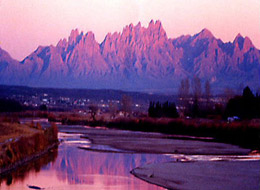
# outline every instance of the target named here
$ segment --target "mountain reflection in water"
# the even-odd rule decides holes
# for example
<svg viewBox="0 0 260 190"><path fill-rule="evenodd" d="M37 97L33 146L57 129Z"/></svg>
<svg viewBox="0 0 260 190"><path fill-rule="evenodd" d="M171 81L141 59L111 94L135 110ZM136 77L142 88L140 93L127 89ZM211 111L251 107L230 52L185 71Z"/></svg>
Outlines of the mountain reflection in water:
<svg viewBox="0 0 260 190"><path fill-rule="evenodd" d="M142 154L118 153L96 152L79 149L78 146L90 143L86 140L82 140L78 135L66 135L61 138L65 141L59 146L58 151L55 151L19 169L2 179L0 189L29 189L28 185L35 186L46 189L81 189L104 190L108 189L119 190L126 190L130 189L139 190L159 190L163 188L147 183L136 178L129 173L132 169L145 164L161 162L172 160L168 156L156 154Z"/></svg>

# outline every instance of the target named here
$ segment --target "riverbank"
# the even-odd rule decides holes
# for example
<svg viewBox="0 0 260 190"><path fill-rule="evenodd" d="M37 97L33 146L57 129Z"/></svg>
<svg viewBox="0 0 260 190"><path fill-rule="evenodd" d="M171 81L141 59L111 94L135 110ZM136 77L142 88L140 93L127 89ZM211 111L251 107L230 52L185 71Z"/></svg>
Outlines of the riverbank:
<svg viewBox="0 0 260 190"><path fill-rule="evenodd" d="M101 126L103 126L112 129L119 129L136 131L151 132L157 132L166 134L185 135L200 137L210 137L214 138L214 141L228 143L237 145L254 150L260 150L260 120L252 120L238 121L230 123L226 121L220 120L215 120L196 118L192 119L180 118L173 119L165 118L135 117L128 118L124 117L111 119L111 118L104 115L99 116L96 120L91 119L91 117L87 116L68 113L64 114L52 114L48 116L49 121L61 122L62 124L73 125Z"/></svg>
<svg viewBox="0 0 260 190"><path fill-rule="evenodd" d="M143 132L120 130L114 129L100 128L96 128L80 126L63 125L59 127L59 131L65 133L74 134L81 133L81 139L85 139L89 140L95 147L83 146L79 146L79 148L87 150L96 151L104 151L96 147L107 145L112 148L111 152L120 152L136 153L159 154L174 154L181 157L182 154L189 155L246 155L250 154L251 150L249 149L242 148L236 145L226 144L212 141L214 139L204 138L204 139L192 137L184 136L186 137L150 132Z"/></svg>
<svg viewBox="0 0 260 190"><path fill-rule="evenodd" d="M249 149L245 149L238 146L215 142L208 138L199 139L195 137L170 135L159 133L129 131L113 129L109 129L102 127L94 128L86 126L78 126L64 125L59 127L60 131L67 135L80 134L81 142L77 140L78 148L87 152L121 154L143 154L164 155L172 159L158 162L151 162L147 161L143 164L135 165L131 172L136 177L153 184L169 189L211 189L215 190L220 189L227 190L231 189L244 190L259 189L260 185L259 180L259 174L260 168L259 161L260 159L259 154L252 153ZM84 144L84 139L90 140L90 143Z"/></svg>
<svg viewBox="0 0 260 190"><path fill-rule="evenodd" d="M53 148L58 144L58 140L57 136L58 132L57 125L53 124L49 127L44 129L38 124L31 123L29 124L22 124L15 122L8 122L5 120L0 122L0 174L3 174L15 169L19 166L24 165L32 160L37 158L46 153Z"/></svg>
<svg viewBox="0 0 260 190"><path fill-rule="evenodd" d="M260 187L259 175L260 167L259 160L255 161L232 161L228 160L218 161L200 161L178 162L168 162L164 163L150 164L140 167L134 169L131 172L134 176L150 183L155 184L168 189L185 189L200 190L204 189L219 190L219 189L226 190L234 189L239 190L246 190L259 189Z"/></svg>
<svg viewBox="0 0 260 190"><path fill-rule="evenodd" d="M208 138L199 138L192 136L170 135L161 133L120 130L103 127L95 127L71 125L58 125L59 131L59 137L61 141L56 159L53 163L49 163L43 170L38 169L37 176L34 170L26 174L29 176L20 181L16 180L12 180L2 183L1 189L28 189L27 184L37 187L48 189L113 189L160 190L161 188L149 184L136 179L129 172L134 169L135 174L138 178L139 171L135 169L153 165L153 170L146 170L144 176L150 179L149 183L162 184L150 180L162 180L164 185L172 184L172 182L181 182L177 189L214 189L202 185L208 181L217 189L217 185L219 179L223 184L227 184L227 188L221 184L222 189L232 189L228 183L233 184L240 190L243 187L249 187L255 190L255 185L259 180L254 177L259 175L259 159L255 161L255 156L251 155L251 150L228 144L214 142L214 139ZM168 173L172 177L164 179L159 177L167 177ZM178 171L183 171L182 175L178 175ZM222 160L219 162L212 162L212 160ZM190 178L195 183L189 183ZM179 165L175 170L175 164ZM205 162L200 162L205 158ZM234 163L231 159L235 159Z"/></svg>
<svg viewBox="0 0 260 190"><path fill-rule="evenodd" d="M118 117L111 117L111 114L107 113L100 114L95 117L94 121L90 113L86 114L81 114L73 112L51 112L35 111L37 112L27 111L28 112L12 114L11 118L14 120L21 118L36 118L34 117L47 118L51 122L58 122L67 125L83 125L95 127L100 126L104 126L110 129L118 129L148 132L157 132L166 134L186 136L184 135L199 137L210 137L214 139L214 141L238 145L245 148L249 148L253 150L260 150L260 119L237 121L229 123L223 120L217 119L189 118L177 118L173 119L167 118L153 118L142 116L136 116L126 117L122 116Z"/></svg>

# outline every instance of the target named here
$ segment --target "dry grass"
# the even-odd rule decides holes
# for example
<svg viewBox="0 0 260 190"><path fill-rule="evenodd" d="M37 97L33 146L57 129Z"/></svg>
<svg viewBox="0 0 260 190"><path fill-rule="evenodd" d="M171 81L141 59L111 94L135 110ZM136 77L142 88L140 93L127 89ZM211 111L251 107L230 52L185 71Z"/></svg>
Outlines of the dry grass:
<svg viewBox="0 0 260 190"><path fill-rule="evenodd" d="M7 122L7 118L0 118L0 173L6 170L10 167L12 168L18 164L20 164L28 159L32 159L35 155L40 154L46 150L51 146L58 142L57 134L58 130L57 126L54 124L50 127L43 129L40 124L36 123L36 124L32 123L26 124L20 124L16 122Z"/></svg>
<svg viewBox="0 0 260 190"><path fill-rule="evenodd" d="M15 139L22 136L26 136L31 135L35 133L39 132L39 130L33 128L28 126L29 125L23 125L18 123L14 123L2 122L0 124L0 143L3 143L10 139Z"/></svg>

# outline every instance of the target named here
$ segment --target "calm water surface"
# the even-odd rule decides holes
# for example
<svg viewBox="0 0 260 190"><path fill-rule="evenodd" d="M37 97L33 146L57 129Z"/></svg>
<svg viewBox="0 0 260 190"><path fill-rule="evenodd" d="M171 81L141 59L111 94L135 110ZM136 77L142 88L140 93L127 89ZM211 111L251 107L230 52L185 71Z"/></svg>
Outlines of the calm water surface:
<svg viewBox="0 0 260 190"><path fill-rule="evenodd" d="M77 190L81 189L102 190L161 190L164 188L149 184L136 178L129 173L133 169L144 164L168 161L173 160L170 156L155 154L149 154L113 153L115 150L105 146L93 147L96 149L110 151L112 152L98 152L81 149L78 147L89 148L93 146L87 139L80 138L80 134L71 134L59 133L59 137L62 142L58 149L27 165L22 167L1 179L1 184L0 189L6 190L13 189L26 190L30 189L29 186L35 186L46 189L64 189Z"/></svg>

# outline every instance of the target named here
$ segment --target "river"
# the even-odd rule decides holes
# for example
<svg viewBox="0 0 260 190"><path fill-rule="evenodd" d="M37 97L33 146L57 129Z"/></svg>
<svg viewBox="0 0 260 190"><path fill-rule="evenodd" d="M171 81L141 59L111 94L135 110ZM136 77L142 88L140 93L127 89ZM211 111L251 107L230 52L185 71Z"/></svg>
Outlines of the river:
<svg viewBox="0 0 260 190"><path fill-rule="evenodd" d="M150 184L134 177L130 172L135 167L150 163L162 162L172 160L169 156L156 154L125 153L119 152L113 152L117 149L113 149L108 146L93 146L96 148L102 149L104 151L94 151L82 149L78 147L91 147L91 143L89 140L80 138L80 134L70 134L59 132L59 139L61 142L57 150L54 150L49 154L22 167L1 179L1 184L0 189L7 190L15 189L26 190L33 188L55 189L72 190L88 189L95 190L128 190L132 189L137 190L157 190L164 189Z"/></svg>
<svg viewBox="0 0 260 190"><path fill-rule="evenodd" d="M36 189L51 189L78 190L82 189L101 190L163 190L164 188L148 183L133 176L130 171L136 168L144 168L156 166L155 164L170 163L169 168L173 168L170 172L175 170L173 163L178 167L180 172L182 167L180 160L189 161L185 166L190 167L188 164L194 165L192 161L204 161L208 163L213 160L221 159L230 161L235 160L239 163L245 160L249 160L251 165L253 162L253 177L257 176L260 157L245 155L241 156L237 155L220 156L216 155L191 155L190 151L198 150L203 152L213 150L217 153L220 151L227 153L238 152L244 153L249 150L242 149L236 146L210 142L179 140L170 139L161 134L155 133L132 132L120 130L112 130L103 128L99 129L95 129L84 126L63 126L59 125L59 135L60 144L58 148L53 150L46 155L28 164L1 178L0 183L0 189L6 190L17 189L21 190ZM178 144L178 149L173 152L185 151L190 155L167 153L173 142L175 149ZM142 178L149 182L149 173ZM216 164L228 163L223 161ZM213 176L217 172L211 171ZM47 125L44 120L42 125ZM187 189L193 189L189 185ZM223 171L219 165L217 167ZM258 182L253 181L258 186ZM247 177L242 179L248 180ZM173 173L169 173L174 177ZM199 164L198 168L202 167Z"/></svg>

